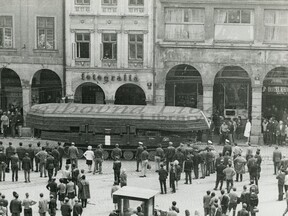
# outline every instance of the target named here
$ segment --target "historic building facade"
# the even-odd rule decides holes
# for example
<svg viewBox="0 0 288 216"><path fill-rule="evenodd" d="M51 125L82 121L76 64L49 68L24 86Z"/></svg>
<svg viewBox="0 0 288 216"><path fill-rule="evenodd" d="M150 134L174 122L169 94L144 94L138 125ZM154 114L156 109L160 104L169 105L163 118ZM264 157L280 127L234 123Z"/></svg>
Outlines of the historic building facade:
<svg viewBox="0 0 288 216"><path fill-rule="evenodd" d="M244 119L251 118L252 122L251 142L257 143L261 134L261 122L262 110L265 114L265 108L274 109L273 104L287 104L288 74L288 5L287 1L271 0L220 1L216 0L199 1L177 0L157 0L156 19L157 26L156 31L156 70L155 91L156 105L188 106L201 108L209 115L221 115L227 118L234 118L240 116ZM281 107L282 111L288 107Z"/></svg>
<svg viewBox="0 0 288 216"><path fill-rule="evenodd" d="M1 68L0 84L1 88L0 93L0 108L4 111L8 110L13 111L17 108L24 112L24 117L31 105L36 103L57 102L61 99L63 86L63 37L63 1L57 0L53 0L48 3L44 0L12 0L8 2L5 0L0 0L0 62Z"/></svg>
<svg viewBox="0 0 288 216"><path fill-rule="evenodd" d="M153 1L147 0L77 0L73 1L66 1L66 62L67 68L66 90L68 98L76 103L117 104L128 104L134 105L151 104L153 100Z"/></svg>

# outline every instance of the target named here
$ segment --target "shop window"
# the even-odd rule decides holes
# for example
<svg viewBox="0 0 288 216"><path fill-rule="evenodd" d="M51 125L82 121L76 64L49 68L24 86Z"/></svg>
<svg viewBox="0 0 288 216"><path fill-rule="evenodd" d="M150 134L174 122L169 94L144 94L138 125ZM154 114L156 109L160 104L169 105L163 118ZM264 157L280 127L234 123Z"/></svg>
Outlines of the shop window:
<svg viewBox="0 0 288 216"><path fill-rule="evenodd" d="M105 5L117 5L117 0L102 0L102 4Z"/></svg>
<svg viewBox="0 0 288 216"><path fill-rule="evenodd" d="M75 4L78 5L90 5L90 0L75 0Z"/></svg>
<svg viewBox="0 0 288 216"><path fill-rule="evenodd" d="M79 133L80 131L80 127L77 127L74 126L70 127L70 132L75 133Z"/></svg>
<svg viewBox="0 0 288 216"><path fill-rule="evenodd" d="M143 34L130 34L129 37L129 60L143 60Z"/></svg>
<svg viewBox="0 0 288 216"><path fill-rule="evenodd" d="M42 49L51 50L55 49L55 41L54 18L52 17L37 17L37 49Z"/></svg>
<svg viewBox="0 0 288 216"><path fill-rule="evenodd" d="M90 57L90 34L88 33L76 33L76 57L80 59L89 59Z"/></svg>
<svg viewBox="0 0 288 216"><path fill-rule="evenodd" d="M12 16L0 16L0 48L12 48L13 46L13 27Z"/></svg>
<svg viewBox="0 0 288 216"><path fill-rule="evenodd" d="M117 60L117 34L113 33L113 34L104 33L102 36L103 50L103 59Z"/></svg>
<svg viewBox="0 0 288 216"><path fill-rule="evenodd" d="M252 10L229 9L218 9L216 10L215 11L215 40L220 41L246 41L248 42L253 41L254 37L254 11Z"/></svg>
<svg viewBox="0 0 288 216"><path fill-rule="evenodd" d="M204 9L184 8L165 8L165 39L168 40L204 40L204 31L205 13Z"/></svg>
<svg viewBox="0 0 288 216"><path fill-rule="evenodd" d="M143 7L144 3L144 0L129 0L129 5L134 6L134 5L137 6L142 5Z"/></svg>
<svg viewBox="0 0 288 216"><path fill-rule="evenodd" d="M264 17L265 33L264 40L265 42L286 43L288 42L288 10L265 10L264 13Z"/></svg>

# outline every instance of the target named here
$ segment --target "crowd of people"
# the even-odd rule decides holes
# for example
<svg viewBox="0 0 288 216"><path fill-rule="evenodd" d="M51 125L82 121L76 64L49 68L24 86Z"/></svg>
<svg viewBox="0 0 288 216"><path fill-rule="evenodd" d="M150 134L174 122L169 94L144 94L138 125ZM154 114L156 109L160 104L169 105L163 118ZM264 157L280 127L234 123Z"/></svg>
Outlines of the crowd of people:
<svg viewBox="0 0 288 216"><path fill-rule="evenodd" d="M23 111L20 109L11 105L10 109L8 111L4 111L0 109L0 113L1 131L1 135L2 133L4 138L6 138L8 136L14 137L16 136L21 137L22 135L23 117Z"/></svg>

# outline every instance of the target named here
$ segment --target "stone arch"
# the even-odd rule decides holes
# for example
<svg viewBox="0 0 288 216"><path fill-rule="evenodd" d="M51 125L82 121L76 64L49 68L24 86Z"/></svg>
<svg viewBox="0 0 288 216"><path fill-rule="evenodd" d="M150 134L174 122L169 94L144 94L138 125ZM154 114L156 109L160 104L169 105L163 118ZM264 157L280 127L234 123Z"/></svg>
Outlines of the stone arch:
<svg viewBox="0 0 288 216"><path fill-rule="evenodd" d="M32 106L33 104L50 103L58 103L61 101L62 95L62 84L61 79L57 73L52 70L46 69L43 69L36 71L33 76L31 82L31 94Z"/></svg>
<svg viewBox="0 0 288 216"><path fill-rule="evenodd" d="M136 84L128 83L129 84L124 84L122 85L116 90L115 95L115 104L128 105L146 105L146 94L142 87Z"/></svg>
<svg viewBox="0 0 288 216"><path fill-rule="evenodd" d="M95 104L105 104L105 93L101 87L95 83L91 82L85 82L79 85L78 85L74 92L74 102L76 103Z"/></svg>

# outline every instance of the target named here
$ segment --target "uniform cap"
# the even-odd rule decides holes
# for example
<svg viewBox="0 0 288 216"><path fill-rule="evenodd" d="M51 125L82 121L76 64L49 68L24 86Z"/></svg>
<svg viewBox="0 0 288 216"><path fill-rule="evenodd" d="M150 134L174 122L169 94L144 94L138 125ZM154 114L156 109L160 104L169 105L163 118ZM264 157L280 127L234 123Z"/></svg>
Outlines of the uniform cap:
<svg viewBox="0 0 288 216"><path fill-rule="evenodd" d="M143 145L143 142L138 142L139 145Z"/></svg>
<svg viewBox="0 0 288 216"><path fill-rule="evenodd" d="M214 143L210 140L208 140L208 144L212 144Z"/></svg>

